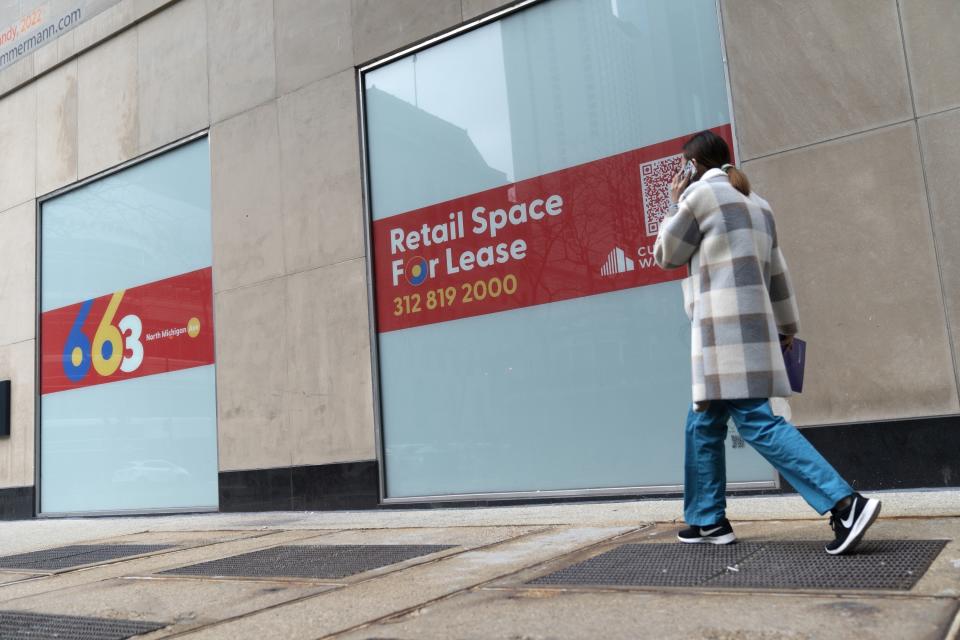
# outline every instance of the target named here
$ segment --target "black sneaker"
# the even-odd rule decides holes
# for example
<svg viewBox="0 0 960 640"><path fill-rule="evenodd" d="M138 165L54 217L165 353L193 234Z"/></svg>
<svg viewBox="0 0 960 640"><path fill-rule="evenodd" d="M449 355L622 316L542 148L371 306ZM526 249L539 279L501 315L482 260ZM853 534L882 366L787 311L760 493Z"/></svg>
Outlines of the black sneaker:
<svg viewBox="0 0 960 640"><path fill-rule="evenodd" d="M879 500L866 498L858 493L856 493L850 506L841 512L832 514L830 518L830 525L834 532L836 537L834 541L825 547L827 553L833 555L839 555L853 551L859 543L867 529L871 526L880 513L881 505Z"/></svg>
<svg viewBox="0 0 960 640"><path fill-rule="evenodd" d="M733 543L737 540L729 521L725 518L718 523L710 526L701 527L694 525L679 532L677 537L680 542L689 543L708 543L722 545Z"/></svg>

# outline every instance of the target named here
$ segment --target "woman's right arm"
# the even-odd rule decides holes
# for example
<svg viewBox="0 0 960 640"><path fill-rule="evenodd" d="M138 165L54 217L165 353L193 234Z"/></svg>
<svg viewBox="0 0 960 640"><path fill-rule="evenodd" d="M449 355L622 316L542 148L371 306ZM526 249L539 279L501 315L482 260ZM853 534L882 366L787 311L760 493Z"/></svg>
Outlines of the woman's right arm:
<svg viewBox="0 0 960 640"><path fill-rule="evenodd" d="M654 259L662 269L674 269L686 265L699 247L702 237L701 231L692 206L691 198L682 199L680 203L671 206L661 224L654 248Z"/></svg>

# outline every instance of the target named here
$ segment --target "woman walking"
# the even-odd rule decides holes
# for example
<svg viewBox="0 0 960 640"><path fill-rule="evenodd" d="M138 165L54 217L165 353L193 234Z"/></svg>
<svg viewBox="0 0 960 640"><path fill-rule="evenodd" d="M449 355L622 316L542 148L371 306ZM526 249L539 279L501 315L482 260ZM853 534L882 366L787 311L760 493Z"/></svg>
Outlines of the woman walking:
<svg viewBox="0 0 960 640"><path fill-rule="evenodd" d="M790 347L798 328L798 313L790 279L778 242L776 228L769 204L752 191L745 175L730 163L730 152L725 140L708 130L695 135L683 146L685 169L675 176L671 185L671 207L662 223L655 245L655 258L660 268L673 269L689 265L689 277L683 281L684 306L692 324L693 403L686 422L684 516L689 527L678 534L680 542L727 544L737 539L725 514L725 442L728 419L732 418L742 438L766 458L820 515L830 511L835 540L826 546L827 553L837 555L852 551L880 512L880 501L857 494L791 423L771 413L769 398L790 396L791 390L780 347Z"/></svg>

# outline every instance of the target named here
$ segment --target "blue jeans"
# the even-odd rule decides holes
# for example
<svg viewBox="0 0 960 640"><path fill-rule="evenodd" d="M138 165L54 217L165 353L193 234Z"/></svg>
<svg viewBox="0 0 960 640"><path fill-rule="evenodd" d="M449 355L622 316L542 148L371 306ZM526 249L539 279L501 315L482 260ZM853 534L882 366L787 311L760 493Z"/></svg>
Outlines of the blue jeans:
<svg viewBox="0 0 960 640"><path fill-rule="evenodd" d="M793 486L812 508L822 515L832 508L838 501L852 494L852 489L794 426L780 417L774 416L767 399L712 400L707 411L699 414L690 409L686 424L684 517L687 525L706 526L714 524L725 518L725 490L726 486L725 445L728 419L732 417L742 438L761 454Z"/></svg>

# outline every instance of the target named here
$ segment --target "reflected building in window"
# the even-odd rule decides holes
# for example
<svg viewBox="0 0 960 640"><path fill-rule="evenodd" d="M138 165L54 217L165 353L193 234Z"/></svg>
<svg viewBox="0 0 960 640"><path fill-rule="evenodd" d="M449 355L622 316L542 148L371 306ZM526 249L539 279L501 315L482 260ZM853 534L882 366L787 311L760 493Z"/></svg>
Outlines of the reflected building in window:
<svg viewBox="0 0 960 640"><path fill-rule="evenodd" d="M703 65L704 50L717 42L716 24L702 19L710 13L683 10L691 2L658 3L632 2L611 3L570 2L567 11L577 13L577 20L554 20L551 11L522 13L500 23L515 170L518 177L532 176L692 133L689 123L695 121L697 130L728 122L722 64ZM689 39L689 58L678 54L676 38ZM674 77L676 82L664 82L665 75Z"/></svg>
<svg viewBox="0 0 960 640"><path fill-rule="evenodd" d="M436 183L442 184L448 193L467 194L478 191L478 184L490 188L508 183L508 177L505 173L490 167L474 144L466 130L385 91L373 87L366 90L366 105L368 112L377 116L368 118L371 168L376 175L372 191L374 208L390 202L390 209L396 213L415 209L423 206L420 194L431 191Z"/></svg>

